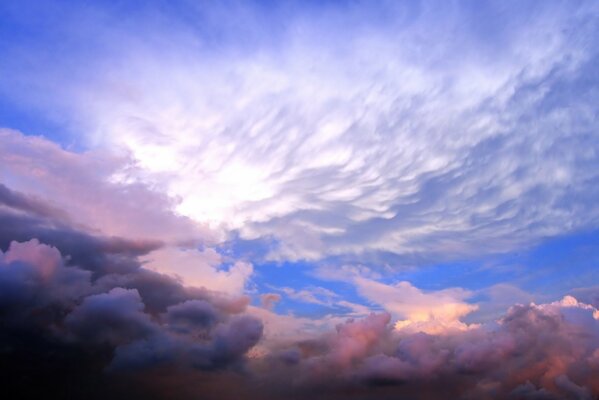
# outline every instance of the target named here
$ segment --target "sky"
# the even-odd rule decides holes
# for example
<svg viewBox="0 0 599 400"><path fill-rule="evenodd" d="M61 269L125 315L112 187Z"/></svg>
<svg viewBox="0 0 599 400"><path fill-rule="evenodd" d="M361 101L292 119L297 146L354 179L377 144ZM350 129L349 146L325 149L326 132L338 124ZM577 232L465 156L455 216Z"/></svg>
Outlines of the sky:
<svg viewBox="0 0 599 400"><path fill-rule="evenodd" d="M0 364L0 369L14 398L281 399L596 399L599 395L599 3L592 1L249 1L58 1L8 0L0 3Z"/></svg>

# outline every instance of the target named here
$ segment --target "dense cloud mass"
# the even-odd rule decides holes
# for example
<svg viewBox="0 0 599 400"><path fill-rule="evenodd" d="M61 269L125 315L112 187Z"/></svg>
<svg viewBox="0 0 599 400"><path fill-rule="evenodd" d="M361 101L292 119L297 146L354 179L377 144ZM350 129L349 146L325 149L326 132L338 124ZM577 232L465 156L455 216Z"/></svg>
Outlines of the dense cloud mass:
<svg viewBox="0 0 599 400"><path fill-rule="evenodd" d="M312 342L299 343L291 349L280 350L270 362L278 364L275 382L294 388L296 398L382 398L437 399L442 398L487 399L594 399L599 393L599 341L599 314L595 308L578 302L571 296L559 302L542 305L519 305L512 307L496 326L450 334L430 335L423 333L407 334L391 329L389 314L374 314L362 320L350 321L337 327L337 331Z"/></svg>
<svg viewBox="0 0 599 400"><path fill-rule="evenodd" d="M25 397L48 392L60 396L120 396L143 395L162 399L167 392L186 399L201 393L203 398L238 398L232 387L212 392L211 385L230 385L248 392L253 398L394 398L435 399L439 398L490 399L593 399L599 392L599 310L567 295L560 303L515 305L495 324L431 334L396 329L389 313L376 314L338 324L336 331L317 334L306 340L262 344L263 352L252 354L251 349L262 340L263 324L259 318L244 313L248 298L235 298L202 289L185 287L172 278L144 269L136 258L154 247L94 236L65 227L47 226L41 230L47 209L26 196L3 186L3 212L31 222L18 224L19 241L11 241L0 255L0 321L2 328L2 370L9 383L6 389ZM261 297L265 307L271 308L282 296L270 293ZM69 257L70 246L85 250L76 257ZM54 245L45 244L32 236L42 234ZM10 225L3 225L4 238L12 232ZM65 386L66 373L73 381ZM69 241L55 240L64 235Z"/></svg>
<svg viewBox="0 0 599 400"><path fill-rule="evenodd" d="M56 213L29 197L1 185L2 194L0 211L2 246L5 250L0 253L0 318L3 359L2 371L10 385L4 390L14 390L14 395L25 397L50 390L67 390L51 377L77 365L73 378L84 381L71 383L73 393L93 397L95 388L86 388L87 381L123 371L145 373L151 369L172 368L183 370L200 370L209 373L230 369L241 370L247 352L261 339L263 326L259 319L242 314L248 302L248 297L233 297L199 288L187 288L173 278L144 268L136 258L155 249L160 243L139 243L122 239L97 236L69 227L55 217ZM128 390L116 390L115 395L126 395ZM34 381L37 385L29 386L28 381ZM116 389L108 385L104 390ZM66 393L53 393L62 397ZM42 380L48 386L40 386Z"/></svg>
<svg viewBox="0 0 599 400"><path fill-rule="evenodd" d="M282 20L276 41L258 25L264 16L251 6L189 7L189 20L196 18L223 35L218 12L235 15L233 32L241 32L253 46L226 44L226 51L214 51L210 44L213 38L196 25L165 16L174 28L165 31L141 11L129 17L152 34L145 35L121 25L108 29L94 14L85 14L85 22L96 29L99 43L111 43L108 55L75 55L78 67L59 65L23 78L30 88L43 87L45 80L66 82L47 107L72 115L71 122L85 133L84 141L121 150L131 156L131 163L108 168L116 181L147 182L178 199L177 210L192 219L237 231L243 239L276 239L268 257L277 260L388 253L399 255L405 260L450 258L487 252L508 251L551 235L595 226L599 216L594 206L599 159L596 139L597 65L599 54L593 40L597 33L597 6L592 2L529 2L525 4L428 2L371 4L358 2L352 6L326 7L325 15L309 8L294 16L275 8L273 18ZM85 81L64 79L69 68L84 69ZM134 207L128 212L140 227L148 225ZM70 37L68 27L79 22L65 18L65 28L56 34Z"/></svg>

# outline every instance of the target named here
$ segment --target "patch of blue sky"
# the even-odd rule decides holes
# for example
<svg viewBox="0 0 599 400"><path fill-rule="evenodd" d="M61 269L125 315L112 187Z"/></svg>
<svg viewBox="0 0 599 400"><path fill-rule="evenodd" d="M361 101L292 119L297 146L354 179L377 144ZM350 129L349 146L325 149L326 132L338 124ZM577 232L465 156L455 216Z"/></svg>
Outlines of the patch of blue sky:
<svg viewBox="0 0 599 400"><path fill-rule="evenodd" d="M318 318L328 314L340 314L351 312L347 307L339 305L339 301L345 301L358 304L367 305L357 292L355 288L351 283L336 281L325 281L315 278L311 273L318 264L305 262L286 262L284 263L267 263L255 265L255 273L252 279L256 285L259 293L277 293L281 295L281 300L276 307L277 312L290 313L298 316ZM322 303L309 302L287 295L282 288L290 288L297 292L305 290L311 292L316 288L323 288L332 292L335 296L319 296L316 292L315 297ZM260 299L255 299L257 305Z"/></svg>
<svg viewBox="0 0 599 400"><path fill-rule="evenodd" d="M435 291L453 287L460 287L474 292L470 302L484 301L486 297L484 289L500 284L508 284L551 301L570 293L575 289L582 288L599 281L599 253L596 248L599 241L599 230L594 230L549 238L530 248L504 254L483 256L471 259L418 266L417 268L395 269L391 266L379 268L374 264L368 266L381 274L379 281L388 284L406 281L425 291ZM341 309L337 302L342 300L377 308L358 294L355 287L349 282L320 279L314 272L324 265L341 265L339 260L328 259L315 262L302 261L294 262L263 262L263 257L276 243L262 240L244 241L238 238L228 243L224 254L254 261L255 274L252 279L258 293L274 292L282 295L282 299L277 306L277 310L303 316L319 317ZM337 296L329 298L329 303L316 304L289 297L280 289L289 287L295 291L310 290L319 287L329 290ZM255 296L254 303L259 305L259 297Z"/></svg>
<svg viewBox="0 0 599 400"><path fill-rule="evenodd" d="M475 259L446 263L440 263L402 271L385 277L383 280L388 282L405 280L424 290L438 290L450 287L460 287L474 291L480 290L500 283L513 285L532 294L541 293L554 299L558 298L577 288L584 287L599 281L599 253L596 248L599 243L599 229L548 238L537 245L530 248L504 254L484 256Z"/></svg>

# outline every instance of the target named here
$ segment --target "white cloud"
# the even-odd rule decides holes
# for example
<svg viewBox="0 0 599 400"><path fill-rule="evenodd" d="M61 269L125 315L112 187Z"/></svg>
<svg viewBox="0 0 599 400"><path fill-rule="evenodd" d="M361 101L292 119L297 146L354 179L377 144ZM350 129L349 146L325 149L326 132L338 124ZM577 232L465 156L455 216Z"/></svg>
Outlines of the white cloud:
<svg viewBox="0 0 599 400"><path fill-rule="evenodd" d="M404 281L389 285L372 280L358 277L353 280L360 295L372 302L380 305L397 319L395 326L397 330L418 331L437 334L449 331L469 329L472 325L468 325L460 321L463 317L477 309L477 305L467 303L465 299L471 297L472 293L461 288L450 288L437 291L424 292L408 282Z"/></svg>
<svg viewBox="0 0 599 400"><path fill-rule="evenodd" d="M223 259L215 250L209 248L202 250L166 247L153 251L142 259L146 268L179 277L186 285L200 287L233 295L239 295L243 294L253 273L253 267L250 263L238 261L226 269L222 269Z"/></svg>
<svg viewBox="0 0 599 400"><path fill-rule="evenodd" d="M356 293L371 305L379 307L391 314L396 329L406 332L425 332L433 334L438 334L460 330L465 330L480 326L476 323L467 323L463 319L478 310L479 305L467 301L474 297L476 292L457 287L452 287L439 290L424 291L406 280L393 283L382 283L380 275L372 272L368 267L344 265L336 269L327 266L316 269L315 276L321 279L346 282L354 286ZM346 307L367 316L368 307L346 302L336 302L336 304ZM481 321L473 319L477 323Z"/></svg>
<svg viewBox="0 0 599 400"><path fill-rule="evenodd" d="M181 200L175 205L177 212L225 231L238 230L242 238L274 237L280 245L268 255L273 259L316 259L331 255L383 252L451 257L510 250L544 237L594 225L599 217L592 181L597 179L597 144L588 135L597 129L594 113L596 94L579 90L576 97L561 88L583 84L576 80L579 72L593 63L592 29L581 23L592 10L550 4L523 18L506 18L496 36L467 29L469 15L451 7L425 7L408 19L402 7L385 10L403 24L356 22L353 16L331 11L326 23L294 18L272 43L268 41L257 22L251 18L238 27L256 42L250 49L231 49L225 40L219 53L202 46L202 33L188 27L142 41L125 26L110 35L97 26L107 41L118 43L111 57L94 70L89 84L74 80L59 100L86 134L91 145L124 148L136 161L137 169L120 171L120 179L148 182Z"/></svg>
<svg viewBox="0 0 599 400"><path fill-rule="evenodd" d="M215 243L218 235L197 222L172 212L176 201L151 187L133 182L114 182L111 178L118 172L132 167L130 159L101 151L81 153L69 151L50 141L40 137L26 136L17 131L0 129L0 181L12 189L36 196L64 213L63 217L76 226L109 236L118 236L136 239L149 239L172 243L188 244L195 243Z"/></svg>

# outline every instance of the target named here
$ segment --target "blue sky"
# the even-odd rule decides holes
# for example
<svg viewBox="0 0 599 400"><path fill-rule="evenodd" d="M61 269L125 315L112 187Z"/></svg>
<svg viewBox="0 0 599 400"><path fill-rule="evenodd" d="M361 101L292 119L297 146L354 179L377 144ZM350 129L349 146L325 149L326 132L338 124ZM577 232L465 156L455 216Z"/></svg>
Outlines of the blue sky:
<svg viewBox="0 0 599 400"><path fill-rule="evenodd" d="M248 300L248 313L264 322L265 339L255 352L270 352L284 341L304 339L351 318L369 320L371 313L389 313L389 324L401 334L420 331L434 336L490 327L517 304L571 307L572 301L554 303L573 295L586 311L599 305L599 146L597 108L599 101L599 9L593 1L323 1L150 1L5 1L0 6L0 190L5 188L7 210L26 198L28 205L16 213L40 212L56 226L95 236L140 242L134 261L145 269L177 280L181 285ZM11 240L43 240L28 232L24 222L7 233L6 251ZM58 241L51 243L67 261L73 256Z"/></svg>

